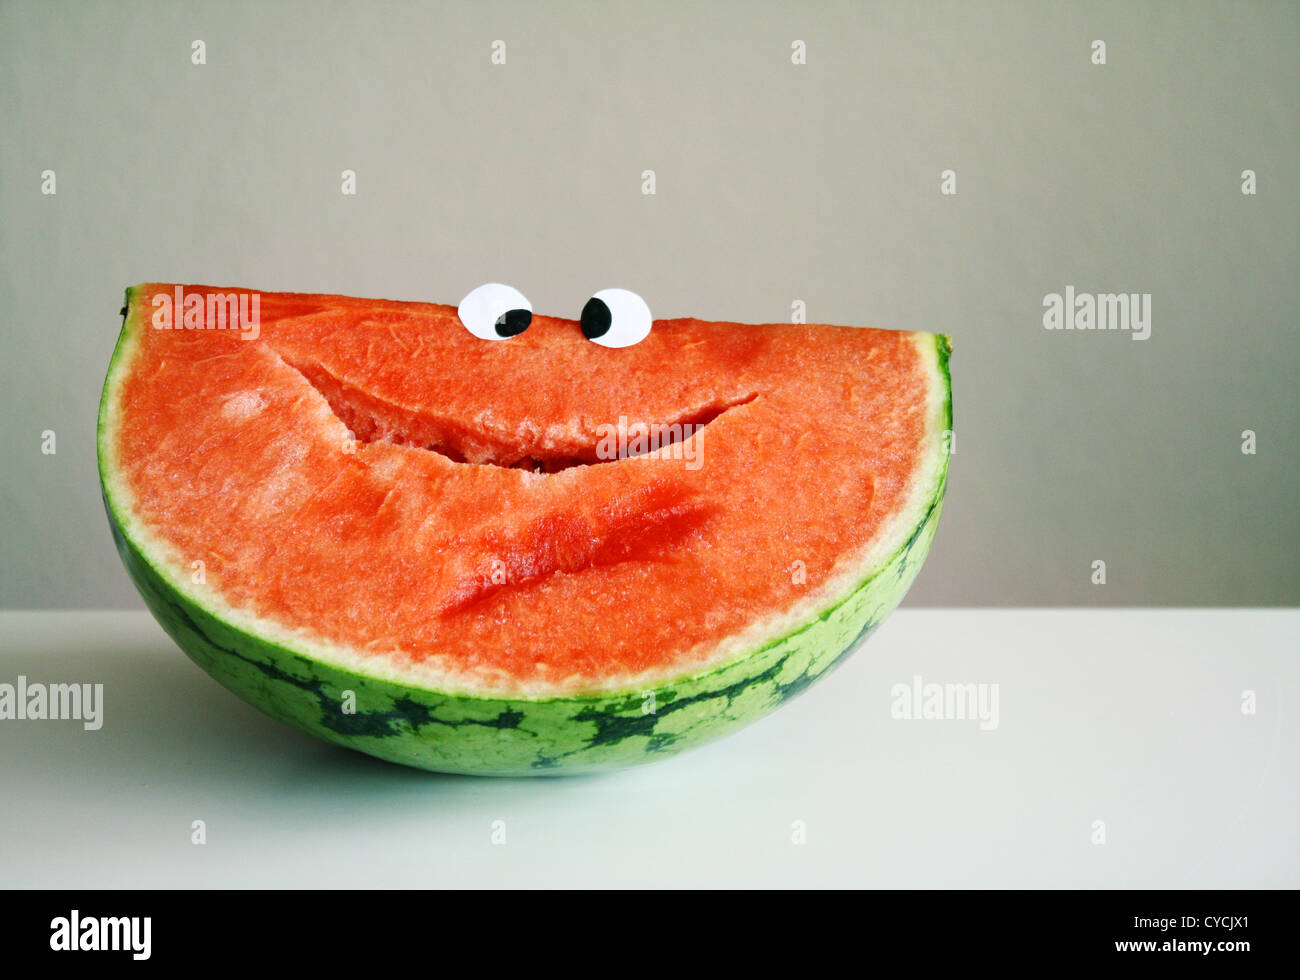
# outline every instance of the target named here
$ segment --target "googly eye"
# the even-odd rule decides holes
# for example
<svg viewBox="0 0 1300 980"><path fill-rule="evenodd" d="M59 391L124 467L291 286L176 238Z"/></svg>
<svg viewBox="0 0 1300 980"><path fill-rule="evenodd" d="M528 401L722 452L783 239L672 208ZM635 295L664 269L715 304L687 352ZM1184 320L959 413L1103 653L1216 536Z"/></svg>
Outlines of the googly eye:
<svg viewBox="0 0 1300 980"><path fill-rule="evenodd" d="M461 300L457 312L462 324L475 336L484 340L502 340L521 334L531 324L532 304L517 289L498 283L488 283L476 287Z"/></svg>
<svg viewBox="0 0 1300 980"><path fill-rule="evenodd" d="M633 345L644 339L650 332L652 324L651 312L644 300L637 294L624 289L610 288L595 293L586 303L581 314L581 325L584 335L596 343L611 348L620 348Z"/></svg>

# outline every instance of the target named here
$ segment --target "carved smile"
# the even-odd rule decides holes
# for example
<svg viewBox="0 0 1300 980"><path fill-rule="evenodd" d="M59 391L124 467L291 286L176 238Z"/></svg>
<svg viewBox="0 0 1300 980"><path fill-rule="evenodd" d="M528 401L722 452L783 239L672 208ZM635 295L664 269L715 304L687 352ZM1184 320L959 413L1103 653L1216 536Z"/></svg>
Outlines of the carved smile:
<svg viewBox="0 0 1300 980"><path fill-rule="evenodd" d="M529 438L468 426L464 422L428 409L414 410L391 402L344 381L318 365L285 359L285 363L294 368L328 403L333 413L357 440L364 443L385 443L434 452L456 463L520 469L551 475L573 467L603 464L670 448L691 438L727 412L756 400L757 392L680 412L673 418L649 421L621 419L590 426L577 419L565 428L576 430L592 429L593 439L577 443L571 438L547 440L545 436ZM625 451L608 451L610 441Z"/></svg>

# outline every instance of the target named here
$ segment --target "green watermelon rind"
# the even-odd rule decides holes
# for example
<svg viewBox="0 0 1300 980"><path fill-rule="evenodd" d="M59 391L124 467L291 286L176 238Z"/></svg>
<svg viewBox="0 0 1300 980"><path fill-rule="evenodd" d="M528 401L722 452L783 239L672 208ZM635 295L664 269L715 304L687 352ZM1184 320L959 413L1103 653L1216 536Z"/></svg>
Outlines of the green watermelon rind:
<svg viewBox="0 0 1300 980"><path fill-rule="evenodd" d="M481 696L440 691L344 669L231 625L187 594L149 561L115 506L105 456L109 386L106 382L99 418L99 455L104 502L117 548L129 575L160 625L197 665L232 692L278 720L324 740L396 763L447 773L506 775L560 774L630 766L712 741L764 716L826 674L855 650L899 603L923 563L939 522L946 485L948 452L938 452L936 491L905 543L889 559L842 598L804 624L742 656L688 676L621 691L547 698ZM943 387L941 429L952 430L948 337L934 334L937 373ZM112 377L127 332L125 326L108 373Z"/></svg>

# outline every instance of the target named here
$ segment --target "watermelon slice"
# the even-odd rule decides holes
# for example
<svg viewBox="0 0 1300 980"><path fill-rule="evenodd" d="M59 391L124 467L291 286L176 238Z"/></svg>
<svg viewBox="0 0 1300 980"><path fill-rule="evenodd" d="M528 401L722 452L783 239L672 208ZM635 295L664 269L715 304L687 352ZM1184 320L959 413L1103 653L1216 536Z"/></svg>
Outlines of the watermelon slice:
<svg viewBox="0 0 1300 980"><path fill-rule="evenodd" d="M937 526L945 488L951 415L947 336L834 326L660 320L639 344L616 349L591 342L574 320L535 316L523 332L495 343L470 335L453 306L148 283L128 290L125 317L101 398L98 446L103 495L120 556L151 611L188 655L223 685L276 718L329 741L392 761L445 772L535 774L629 765L705 742L762 716L826 673L892 610L918 571Z"/></svg>

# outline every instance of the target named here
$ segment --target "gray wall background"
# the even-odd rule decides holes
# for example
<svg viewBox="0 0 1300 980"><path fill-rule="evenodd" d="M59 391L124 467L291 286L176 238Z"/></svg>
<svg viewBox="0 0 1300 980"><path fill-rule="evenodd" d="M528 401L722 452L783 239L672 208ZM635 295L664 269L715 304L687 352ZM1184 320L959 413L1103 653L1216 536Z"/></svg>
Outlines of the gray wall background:
<svg viewBox="0 0 1300 980"><path fill-rule="evenodd" d="M0 399L0 607L136 607L101 513L94 452L94 414L126 284L166 280L454 302L477 282L501 279L522 288L540 312L575 315L592 290L617 283L641 292L657 315L783 321L800 298L812 320L951 333L958 437L947 511L929 562L907 601L915 605L1294 605L1300 595L1297 436L1298 120L1300 7L1291 3L317 4L0 2ZM1152 338L1043 330L1042 297L1070 284L1082 291L1152 293ZM340 195L341 170L358 172L358 196ZM940 195L940 171L957 171L957 196ZM57 196L41 195L42 170L57 171ZM1258 173L1258 195L1242 196L1242 170ZM642 170L656 170L658 194L641 195ZM493 40L507 41L507 65L489 63ZM1258 454L1241 454L1241 431L1256 430ZM1107 585L1091 584L1092 560L1107 561ZM1092 40L1107 42L1107 65L1090 63ZM191 65L192 40L206 42L207 65ZM793 40L807 42L807 65L790 63ZM57 455L40 453L44 429L57 432Z"/></svg>

